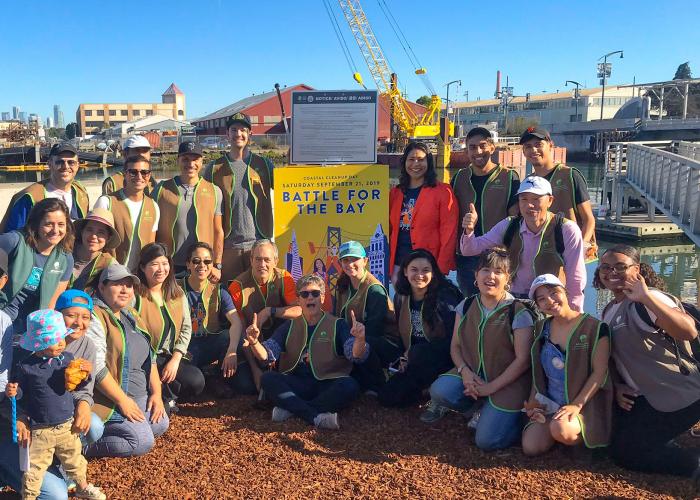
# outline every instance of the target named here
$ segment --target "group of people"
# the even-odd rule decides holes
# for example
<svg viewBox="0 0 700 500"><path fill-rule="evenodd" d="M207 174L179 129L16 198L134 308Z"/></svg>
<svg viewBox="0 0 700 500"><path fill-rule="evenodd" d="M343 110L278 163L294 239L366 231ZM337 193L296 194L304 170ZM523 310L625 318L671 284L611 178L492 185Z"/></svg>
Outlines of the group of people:
<svg viewBox="0 0 700 500"><path fill-rule="evenodd" d="M689 342L698 337L694 322L632 246L618 245L602 254L592 283L614 294L601 319L582 312L587 260L597 257L593 218L585 181L577 170L552 162L552 140L545 129L529 128L519 141L535 173L521 180L514 171L491 162L495 144L488 129L475 128L466 136L470 166L458 172L450 185L438 181L429 147L410 142L402 158L399 185L390 191L390 263L394 295L370 272L364 246L355 240L342 243L337 255L342 272L331 295L325 273L311 273L295 281L279 264L278 249L273 241L272 162L249 150L251 122L240 112L227 119L231 150L205 167L199 144L182 142L177 156L178 176L157 183L152 177L149 142L137 135L125 142L123 171L105 180L102 193L91 209L86 190L77 180L78 152L69 144L57 144L49 153L49 178L14 195L0 227L0 391L0 480L29 498L66 498L69 485L78 498L104 498L102 491L87 482L85 457L126 457L147 453L167 427L180 402L196 397L209 385L217 398L249 393L270 409L275 423L296 417L319 429L340 429L338 413L364 392L388 407L411 407L430 397L420 419L431 424L450 411L464 414L476 432L476 446L488 451L521 443L525 455L543 454L556 443L608 448L618 464L636 470L698 477L700 450L678 447L673 440L700 420L700 373ZM458 287L445 277L456 268Z"/></svg>

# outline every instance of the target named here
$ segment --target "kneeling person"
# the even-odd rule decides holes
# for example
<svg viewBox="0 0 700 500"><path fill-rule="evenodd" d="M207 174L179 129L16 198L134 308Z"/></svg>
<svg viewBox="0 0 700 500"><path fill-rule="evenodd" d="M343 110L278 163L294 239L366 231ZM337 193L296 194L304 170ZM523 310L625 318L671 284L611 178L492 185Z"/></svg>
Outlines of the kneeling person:
<svg viewBox="0 0 700 500"><path fill-rule="evenodd" d="M273 421L284 421L294 415L319 428L339 429L337 411L352 402L359 394L359 385L350 375L354 363L363 363L368 356L369 348L365 341L365 329L363 324L353 320L351 329L345 321L322 311L325 288L323 280L316 275L308 275L301 278L295 286L302 310L302 316L285 322L277 328L271 338L262 343L258 341L260 334L256 315L252 325L247 328L246 336L255 357L265 365L276 361L279 371L263 373L261 384L266 394L276 405L272 413Z"/></svg>

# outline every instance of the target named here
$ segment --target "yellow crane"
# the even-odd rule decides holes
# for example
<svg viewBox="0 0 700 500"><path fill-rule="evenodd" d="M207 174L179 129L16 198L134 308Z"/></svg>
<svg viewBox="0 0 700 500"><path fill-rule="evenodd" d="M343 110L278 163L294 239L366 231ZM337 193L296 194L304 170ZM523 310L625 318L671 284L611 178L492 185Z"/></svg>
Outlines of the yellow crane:
<svg viewBox="0 0 700 500"><path fill-rule="evenodd" d="M366 16L359 0L338 0L341 10L358 45L378 89L381 95L385 96L390 102L392 118L408 138L426 140L437 143L437 168L443 168L449 164L450 148L448 137L454 136L454 124L447 119L444 120L444 125L447 129L448 134L441 133L441 121L440 114L442 102L430 84L426 85L431 91L431 101L426 112L421 117L417 116L398 88L396 76L390 69L386 58ZM415 73L424 78L424 82L428 82L426 69L422 67L417 67ZM364 86L361 75L357 71L352 76L360 85Z"/></svg>

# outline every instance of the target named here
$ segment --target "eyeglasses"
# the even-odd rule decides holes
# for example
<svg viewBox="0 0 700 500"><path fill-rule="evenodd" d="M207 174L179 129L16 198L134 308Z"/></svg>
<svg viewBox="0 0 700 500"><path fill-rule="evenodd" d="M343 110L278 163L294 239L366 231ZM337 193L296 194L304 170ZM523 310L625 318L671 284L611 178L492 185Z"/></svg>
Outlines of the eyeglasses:
<svg viewBox="0 0 700 500"><path fill-rule="evenodd" d="M136 177L140 175L144 178L146 178L150 176L152 171L148 169L141 169L143 170L135 169L127 169L127 173L132 177Z"/></svg>
<svg viewBox="0 0 700 500"><path fill-rule="evenodd" d="M79 164L78 160L68 159L54 158L53 160L54 164L58 166L58 165L63 164L67 165L70 167L75 167Z"/></svg>
<svg viewBox="0 0 700 500"><path fill-rule="evenodd" d="M321 294L320 290L307 290L299 292L299 296L302 298L306 299L310 296L314 298L318 298Z"/></svg>
<svg viewBox="0 0 700 500"><path fill-rule="evenodd" d="M191 258L191 263L196 266L203 264L206 266L210 266L213 262L213 260L209 259Z"/></svg>
<svg viewBox="0 0 700 500"><path fill-rule="evenodd" d="M601 264L598 268L599 273L604 274L608 274L614 270L618 274L622 274L626 272L629 268L634 266L638 264L633 264L629 265L621 263L618 263L612 266L605 264Z"/></svg>

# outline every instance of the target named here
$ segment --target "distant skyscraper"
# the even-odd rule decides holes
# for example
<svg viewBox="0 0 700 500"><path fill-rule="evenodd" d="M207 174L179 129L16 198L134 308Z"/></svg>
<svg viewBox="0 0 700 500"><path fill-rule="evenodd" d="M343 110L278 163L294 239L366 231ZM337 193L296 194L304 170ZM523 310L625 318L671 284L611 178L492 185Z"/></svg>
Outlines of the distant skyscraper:
<svg viewBox="0 0 700 500"><path fill-rule="evenodd" d="M22 111L21 110L18 114L18 118L20 122L25 123L27 123L27 113Z"/></svg>
<svg viewBox="0 0 700 500"><path fill-rule="evenodd" d="M61 109L60 110L60 105L55 104L53 107L53 112L54 116L53 118L53 122L57 128L64 128L64 122L63 113Z"/></svg>
<svg viewBox="0 0 700 500"><path fill-rule="evenodd" d="M293 229L292 235L292 239L290 245L290 250L287 254L287 269L293 277L295 281L301 278L303 275L302 261L300 260L299 250L296 238L296 233Z"/></svg>
<svg viewBox="0 0 700 500"><path fill-rule="evenodd" d="M18 106L13 106L12 111L12 113L13 119L17 120L20 119L20 107Z"/></svg>
<svg viewBox="0 0 700 500"><path fill-rule="evenodd" d="M3 121L7 121L11 119L11 113L9 112L2 112L2 119Z"/></svg>
<svg viewBox="0 0 700 500"><path fill-rule="evenodd" d="M46 128L53 128L53 122L51 117L47 117L46 120L45 124Z"/></svg>

